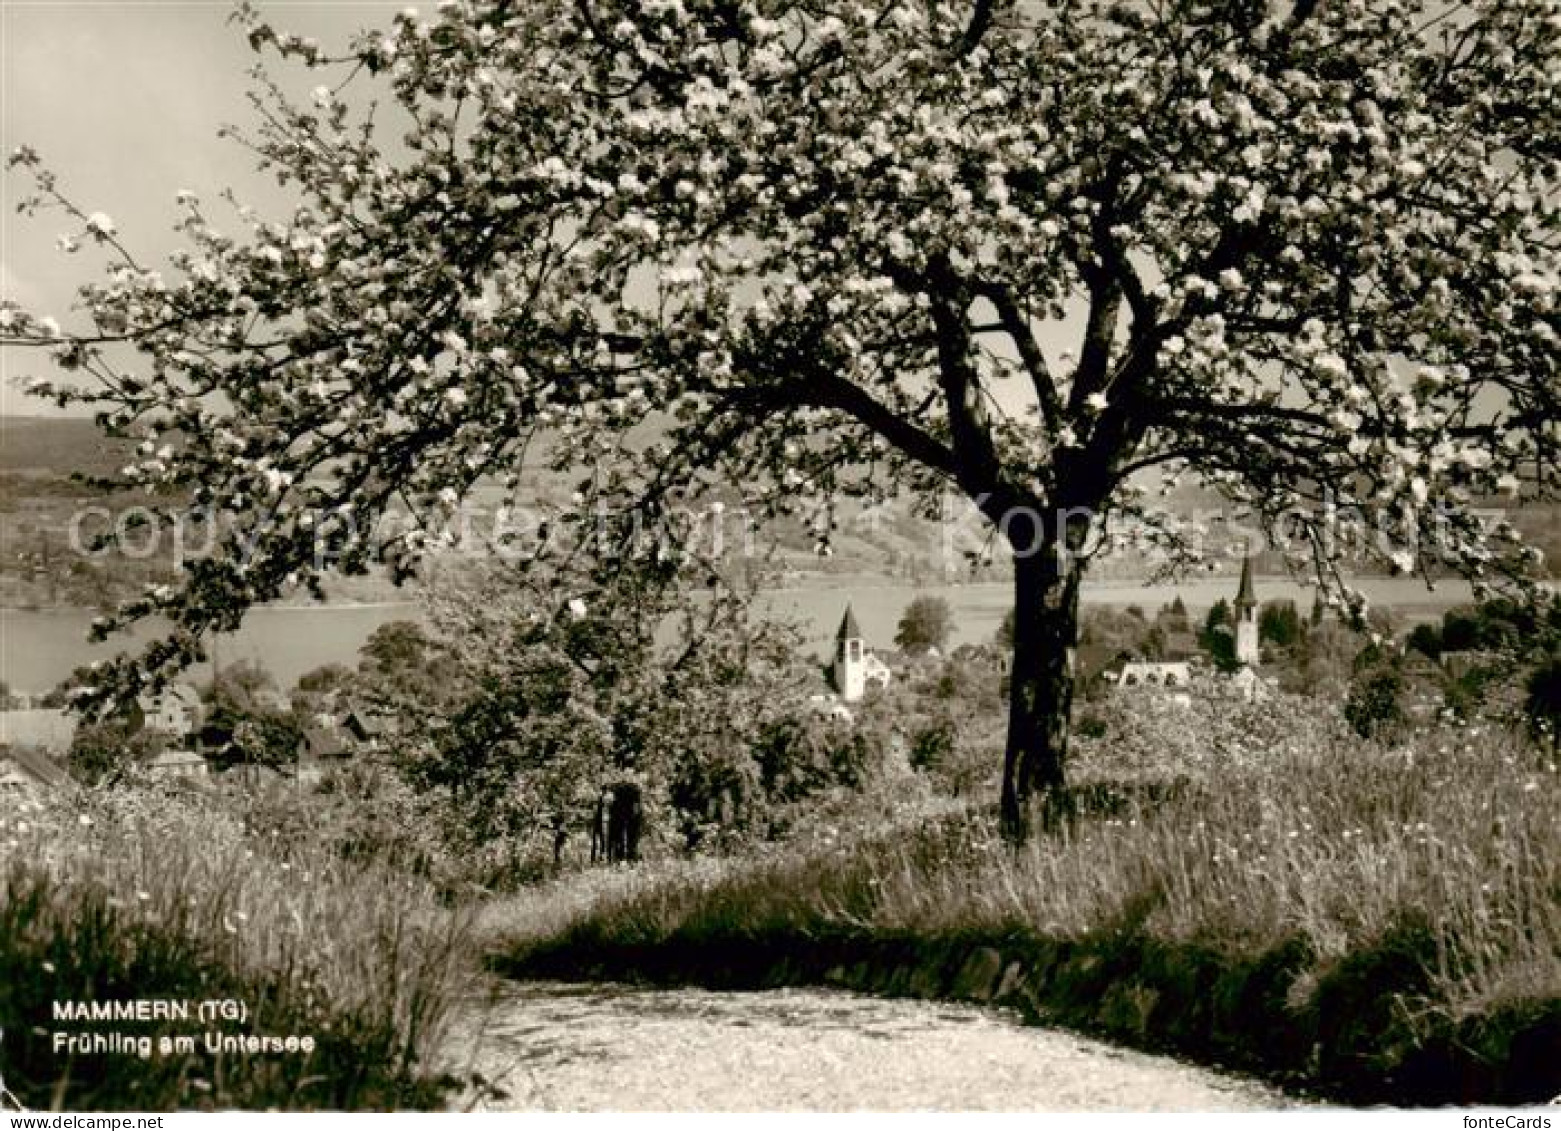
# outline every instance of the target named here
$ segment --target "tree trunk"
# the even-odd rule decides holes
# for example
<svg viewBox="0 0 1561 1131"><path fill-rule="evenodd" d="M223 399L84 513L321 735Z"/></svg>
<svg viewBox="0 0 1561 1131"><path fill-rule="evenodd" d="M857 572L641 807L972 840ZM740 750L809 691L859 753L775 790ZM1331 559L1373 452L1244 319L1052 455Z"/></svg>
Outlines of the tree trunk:
<svg viewBox="0 0 1561 1131"><path fill-rule="evenodd" d="M1022 843L1030 834L1032 810L1037 794L1061 790L1065 784L1065 766L1075 674L1075 651L1081 571L1078 563L1070 560L1060 564L1049 548L1015 557L1015 607L1009 719L1001 803L1001 822L1005 837Z"/></svg>
<svg viewBox="0 0 1561 1131"><path fill-rule="evenodd" d="M640 856L639 846L643 822L643 808L641 788L633 782L619 782L609 788L605 832L607 861L611 863L639 861Z"/></svg>

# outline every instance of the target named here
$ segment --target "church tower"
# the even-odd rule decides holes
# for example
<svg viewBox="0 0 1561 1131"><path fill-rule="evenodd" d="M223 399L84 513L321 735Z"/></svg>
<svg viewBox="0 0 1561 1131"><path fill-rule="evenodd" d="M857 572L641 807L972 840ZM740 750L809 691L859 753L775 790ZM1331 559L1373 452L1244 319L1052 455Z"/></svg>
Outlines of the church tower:
<svg viewBox="0 0 1561 1131"><path fill-rule="evenodd" d="M1237 661L1244 665L1254 667L1258 665L1260 657L1259 640L1258 609L1252 577L1251 555L1244 556L1238 593L1234 602L1235 630L1235 652Z"/></svg>
<svg viewBox="0 0 1561 1131"><path fill-rule="evenodd" d="M833 670L834 684L841 698L848 702L858 701L864 696L866 688L866 665L862 635L849 603L837 632Z"/></svg>

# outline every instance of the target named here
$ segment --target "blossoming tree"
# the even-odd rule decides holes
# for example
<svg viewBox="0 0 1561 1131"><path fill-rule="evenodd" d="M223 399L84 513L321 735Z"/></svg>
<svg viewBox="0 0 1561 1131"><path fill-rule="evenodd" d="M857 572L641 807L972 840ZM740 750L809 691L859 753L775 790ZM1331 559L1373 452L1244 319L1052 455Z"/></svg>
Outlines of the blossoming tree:
<svg viewBox="0 0 1561 1131"><path fill-rule="evenodd" d="M69 329L9 305L0 314L6 342L45 346L74 376L44 391L97 406L106 425L144 440L130 480L182 490L216 517L225 551L119 615L167 614L176 630L141 666L104 674L106 684L196 654L200 634L294 584L380 557L403 569L430 546L430 525L484 478L515 478L530 444L591 464L593 484L653 516L674 492L725 480L768 495L952 488L968 496L1013 548L1017 607L1002 812L1010 832L1023 834L1032 795L1063 782L1077 605L1089 534L1060 516L1145 510L1145 475L1192 473L1271 518L1284 514L1335 584L1320 505L1361 505L1398 522L1381 551L1402 571L1432 565L1418 532L1441 523L1440 554L1487 580L1523 564L1462 508L1491 491L1549 492L1556 484L1558 97L1561 19L1553 0L1222 0L1001 2L997 0L460 0L426 20L408 11L337 58L244 12L250 40L325 77L306 107L262 90L263 122L247 144L298 197L290 216L242 218L228 231L194 198L179 202L188 247L162 272L139 263L107 217L70 205L30 149L11 157L37 179L30 206L68 208L78 232L120 252L106 278L82 289L83 325ZM372 521L396 501L429 522L376 533ZM362 90L390 92L374 115Z"/></svg>

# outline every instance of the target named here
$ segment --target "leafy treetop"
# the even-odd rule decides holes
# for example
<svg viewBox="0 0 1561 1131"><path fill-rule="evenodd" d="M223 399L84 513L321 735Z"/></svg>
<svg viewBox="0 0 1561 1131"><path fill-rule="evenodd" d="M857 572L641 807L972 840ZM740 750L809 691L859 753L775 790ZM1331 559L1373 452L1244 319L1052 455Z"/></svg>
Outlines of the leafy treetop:
<svg viewBox="0 0 1561 1131"><path fill-rule="evenodd" d="M107 426L143 440L128 480L183 490L215 515L226 551L121 610L120 620L163 612L177 631L146 658L155 667L198 655L202 634L328 567L359 569L378 557L404 573L440 541L442 521L484 476L516 481L528 449L589 469L580 502L632 506L654 523L685 489L728 478L777 507L801 494L952 486L972 500L1021 553L1070 543L1051 517L1058 509L1147 510L1143 474L1191 472L1271 518L1290 511L1308 561L1339 588L1328 509L1358 505L1394 524L1377 550L1400 570L1422 570L1438 552L1484 581L1520 572L1526 562L1461 508L1491 492L1548 493L1556 487L1560 14L1552 0L1352 0L1003 3L999 0L536 0L526 3L446 1L429 20L409 10L338 59L243 12L251 43L321 70L312 105L291 106L267 83L255 100L264 121L247 143L299 200L288 216L246 213L228 230L192 196L179 204L187 246L164 272L137 261L108 216L69 204L30 148L11 157L38 181L24 208L59 207L118 260L81 294L86 321L72 329L6 304L0 332L98 380L39 388L98 408ZM1062 654L1077 612L1069 591L1020 606L1014 700L1066 717L1063 675L1025 657ZM1016 584L1036 594L1069 577L1036 564ZM390 96L374 114L346 91L367 85ZM100 673L106 685L137 678L128 668ZM1200 548L1166 533L1185 559Z"/></svg>

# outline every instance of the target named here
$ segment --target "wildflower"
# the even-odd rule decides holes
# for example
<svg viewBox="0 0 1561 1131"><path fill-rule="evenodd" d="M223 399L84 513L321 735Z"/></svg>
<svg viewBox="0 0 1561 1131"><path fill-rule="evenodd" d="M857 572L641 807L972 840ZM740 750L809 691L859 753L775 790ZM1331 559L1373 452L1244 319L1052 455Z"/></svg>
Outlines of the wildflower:
<svg viewBox="0 0 1561 1131"><path fill-rule="evenodd" d="M100 212L95 212L87 219L87 230L100 238L106 238L115 234L116 230L114 222L107 214Z"/></svg>

